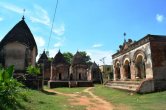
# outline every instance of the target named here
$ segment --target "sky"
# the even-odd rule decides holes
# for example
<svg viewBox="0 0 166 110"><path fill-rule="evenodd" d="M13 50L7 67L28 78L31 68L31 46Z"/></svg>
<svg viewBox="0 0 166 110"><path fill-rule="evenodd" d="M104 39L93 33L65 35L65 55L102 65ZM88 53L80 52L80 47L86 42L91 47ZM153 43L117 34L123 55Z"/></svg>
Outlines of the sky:
<svg viewBox="0 0 166 110"><path fill-rule="evenodd" d="M74 54L78 51L86 51L91 58L91 60L96 62L97 64L101 65L104 63L99 60L105 57L105 64L112 64L112 54L116 53L119 48L119 45L123 44L124 38L123 33L126 32L126 39L138 40L142 38L148 34L161 35L166 35L166 0L58 0L58 6L56 12L55 18L53 23L53 17L56 5L57 0L0 0L0 40L12 29L12 27L16 24L21 20L24 12L25 20L35 38L38 48L38 57L42 53L44 49L49 51L49 56L53 58L59 49L63 52L70 52ZM52 23L53 25L52 35L50 39L49 48L48 45L49 39ZM25 12L23 11L25 8Z"/></svg>

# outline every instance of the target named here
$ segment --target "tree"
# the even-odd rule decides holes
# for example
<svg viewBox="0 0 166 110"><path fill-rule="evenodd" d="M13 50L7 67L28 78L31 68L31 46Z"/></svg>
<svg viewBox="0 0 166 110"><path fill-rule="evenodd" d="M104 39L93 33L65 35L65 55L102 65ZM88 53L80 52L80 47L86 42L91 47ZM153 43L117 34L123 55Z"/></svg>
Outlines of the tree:
<svg viewBox="0 0 166 110"><path fill-rule="evenodd" d="M67 62L71 64L72 58L73 58L73 54L70 52L64 52L63 55Z"/></svg>
<svg viewBox="0 0 166 110"><path fill-rule="evenodd" d="M91 59L89 55L87 55L86 51L80 51L80 53L85 59L86 63L90 66L92 64Z"/></svg>

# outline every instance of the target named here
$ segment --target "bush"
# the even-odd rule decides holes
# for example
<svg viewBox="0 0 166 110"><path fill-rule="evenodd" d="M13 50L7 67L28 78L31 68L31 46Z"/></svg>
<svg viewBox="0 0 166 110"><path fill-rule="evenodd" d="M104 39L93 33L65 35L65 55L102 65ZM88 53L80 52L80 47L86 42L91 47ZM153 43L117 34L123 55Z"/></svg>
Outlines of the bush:
<svg viewBox="0 0 166 110"><path fill-rule="evenodd" d="M28 74L35 75L36 76L40 74L40 68L30 65L31 66L28 66L26 70Z"/></svg>
<svg viewBox="0 0 166 110"><path fill-rule="evenodd" d="M4 69L6 68L0 68L0 110L12 109L16 109L19 104L16 99L17 97L21 96L20 87L23 86L22 84L17 81L18 80L13 79L14 66L9 66L11 67Z"/></svg>

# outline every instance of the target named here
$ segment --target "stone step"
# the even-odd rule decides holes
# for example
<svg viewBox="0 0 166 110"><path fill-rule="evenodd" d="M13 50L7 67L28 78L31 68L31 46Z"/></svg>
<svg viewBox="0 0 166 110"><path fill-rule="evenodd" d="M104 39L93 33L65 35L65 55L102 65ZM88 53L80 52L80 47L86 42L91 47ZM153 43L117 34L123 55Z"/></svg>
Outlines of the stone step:
<svg viewBox="0 0 166 110"><path fill-rule="evenodd" d="M119 86L132 87L137 87L141 84L132 84L120 83L108 83L105 85L115 86Z"/></svg>
<svg viewBox="0 0 166 110"><path fill-rule="evenodd" d="M108 81L105 85L108 87L120 89L125 90L132 91L136 91L139 86L141 83L141 81Z"/></svg>
<svg viewBox="0 0 166 110"><path fill-rule="evenodd" d="M130 91L136 91L138 89L135 87L129 87L121 86L117 86L105 85L108 87L118 89Z"/></svg>
<svg viewBox="0 0 166 110"><path fill-rule="evenodd" d="M111 83L124 84L133 84L137 85L141 83L141 81L109 81L106 83Z"/></svg>

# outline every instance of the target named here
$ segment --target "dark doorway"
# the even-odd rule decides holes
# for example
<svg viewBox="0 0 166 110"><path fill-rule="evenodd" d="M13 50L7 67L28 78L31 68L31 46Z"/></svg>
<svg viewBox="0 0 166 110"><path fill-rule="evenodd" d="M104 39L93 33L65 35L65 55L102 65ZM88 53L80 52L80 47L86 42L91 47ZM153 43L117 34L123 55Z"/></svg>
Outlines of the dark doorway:
<svg viewBox="0 0 166 110"><path fill-rule="evenodd" d="M81 80L81 73L79 73L79 80Z"/></svg>
<svg viewBox="0 0 166 110"><path fill-rule="evenodd" d="M62 78L61 73L59 73L59 80L63 79Z"/></svg>
<svg viewBox="0 0 166 110"><path fill-rule="evenodd" d="M73 80L73 74L70 74L70 80Z"/></svg>

